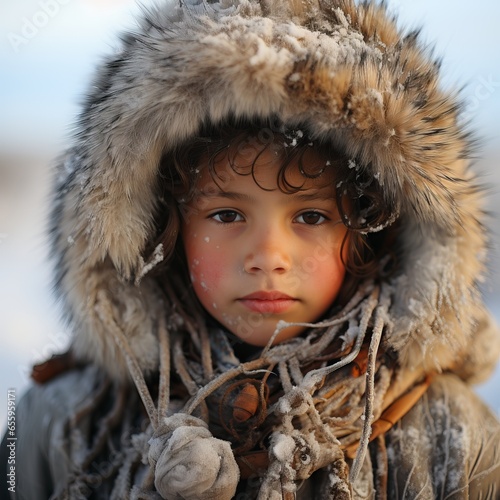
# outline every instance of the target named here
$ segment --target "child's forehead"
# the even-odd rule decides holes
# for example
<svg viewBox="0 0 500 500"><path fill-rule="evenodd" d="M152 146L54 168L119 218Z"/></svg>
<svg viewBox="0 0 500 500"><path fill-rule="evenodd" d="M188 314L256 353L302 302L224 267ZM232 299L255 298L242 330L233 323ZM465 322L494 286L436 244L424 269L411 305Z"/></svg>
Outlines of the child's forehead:
<svg viewBox="0 0 500 500"><path fill-rule="evenodd" d="M212 189L215 184L224 191L224 186L245 185L250 181L267 190L274 190L278 188L292 192L297 190L304 191L322 190L335 184L335 173L332 163L326 155L317 151L312 147L305 147L297 151L287 151L279 144L274 142L260 148L247 144L238 143L239 147L230 143L227 148L210 157L208 155L202 156L196 169L196 182L198 190L204 191L204 187Z"/></svg>

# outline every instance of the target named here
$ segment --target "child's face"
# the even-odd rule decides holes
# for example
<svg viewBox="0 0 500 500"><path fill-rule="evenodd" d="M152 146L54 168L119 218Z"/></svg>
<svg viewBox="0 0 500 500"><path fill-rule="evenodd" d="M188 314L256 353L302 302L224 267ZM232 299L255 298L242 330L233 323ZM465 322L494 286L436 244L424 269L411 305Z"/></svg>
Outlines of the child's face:
<svg viewBox="0 0 500 500"><path fill-rule="evenodd" d="M304 185L299 192L290 194L279 191L277 184L277 173L281 164L280 159L270 150L266 149L256 160L254 170L256 182L252 176L235 173L225 158L216 163L216 171L223 178L215 183L206 166L202 164L194 198L186 207L182 230L182 234L190 275L195 292L201 303L210 314L239 338L252 345L265 346L272 335L279 320L290 322L313 322L323 315L338 295L346 271L341 258L341 245L347 229L341 222L335 199L335 179L331 168L326 168L318 179L305 179L294 162L286 177L294 185ZM310 150L301 159L306 171L308 166L325 165L325 159ZM297 336L304 327L289 327L280 332L276 342ZM244 165L249 165L250 161L245 157Z"/></svg>

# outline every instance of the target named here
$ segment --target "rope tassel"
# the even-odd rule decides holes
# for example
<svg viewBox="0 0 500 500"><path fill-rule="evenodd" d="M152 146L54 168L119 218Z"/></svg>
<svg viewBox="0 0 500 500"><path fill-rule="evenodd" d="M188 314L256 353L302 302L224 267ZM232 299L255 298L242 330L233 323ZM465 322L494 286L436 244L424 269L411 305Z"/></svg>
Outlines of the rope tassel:
<svg viewBox="0 0 500 500"><path fill-rule="evenodd" d="M219 368L208 331L200 325L202 317L190 318L183 310L172 289L165 290L178 319L171 337L161 310L158 316L158 333L160 356L158 409L154 404L143 375L126 338L113 317L112 305L105 295L101 295L96 308L123 355L148 415L152 429L146 454L151 468L142 490L134 489L137 498L146 498L155 491L165 499L178 498L210 500L232 498L240 478L239 465L249 462L245 458L247 452L264 465L258 500L272 500L277 495L286 500L294 498L298 482L306 480L317 470L322 469L327 475L322 498L350 500L352 496L351 484L356 481L366 456L373 423L387 406L384 402L394 370L381 363L379 349L383 333L390 327L388 323L391 289L382 290L368 281L338 316L315 324L278 324L274 337L285 327L299 325L309 329L306 336L274 346L272 338L258 359ZM209 415L207 397L230 406L232 418L228 439L249 424L248 436L252 436L269 421L273 421L267 457L251 448L255 440L237 447L233 442L236 458L229 442L213 436L208 427ZM181 412L168 417L171 390L170 370L175 370L186 394L190 396ZM185 351L186 337L199 353L194 357ZM269 387L279 388L277 397L271 395ZM350 471L345 457L354 458ZM228 423L222 422L223 430L228 431Z"/></svg>

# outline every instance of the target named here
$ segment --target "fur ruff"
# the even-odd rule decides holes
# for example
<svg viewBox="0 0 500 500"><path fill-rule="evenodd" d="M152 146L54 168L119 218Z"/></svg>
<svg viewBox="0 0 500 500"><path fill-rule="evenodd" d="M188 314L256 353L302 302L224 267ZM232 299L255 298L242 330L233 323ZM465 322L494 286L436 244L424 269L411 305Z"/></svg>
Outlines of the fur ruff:
<svg viewBox="0 0 500 500"><path fill-rule="evenodd" d="M481 204L482 193L469 168L472 141L459 119L460 99L454 92L443 91L439 79L439 67L419 41L416 33L401 31L382 5L371 2L355 5L351 0L314 1L228 1L158 9L145 13L139 29L124 36L121 49L101 66L80 117L78 135L58 167L52 219L52 236L58 291L75 334L72 348L77 356L99 363L115 378L128 379L128 370L99 305L104 293L112 306L109 314L122 331L141 370L147 374L159 369L156 327L163 298L153 277L144 274L152 257L143 253L152 236L156 206L160 156L195 135L205 122L219 122L229 117L269 119L276 117L288 126L304 126L312 137L330 142L379 180L387 200L399 208L402 230L400 245L404 253L398 273L389 284L395 290L389 315L391 326L382 341L385 349L396 351L403 366L436 370L449 369L467 361L462 371L467 377L479 375L496 361L495 341L486 342L473 338L478 325L488 321L475 288L484 271L486 242Z"/></svg>

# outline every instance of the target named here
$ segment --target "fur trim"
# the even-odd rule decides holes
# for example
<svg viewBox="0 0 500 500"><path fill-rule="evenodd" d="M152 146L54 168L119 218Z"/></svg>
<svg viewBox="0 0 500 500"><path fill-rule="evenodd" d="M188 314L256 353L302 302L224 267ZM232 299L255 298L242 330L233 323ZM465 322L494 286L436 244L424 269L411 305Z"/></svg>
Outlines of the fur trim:
<svg viewBox="0 0 500 500"><path fill-rule="evenodd" d="M441 369L451 366L467 347L479 314L475 285L484 269L485 237L482 225L481 194L469 170L471 140L459 121L457 96L440 88L437 65L418 41L417 33L402 33L380 4L368 2L356 6L351 0L303 1L244 0L176 7L165 5L145 14L138 31L124 36L122 50L101 66L80 118L79 133L59 168L52 228L58 289L75 330L75 348L79 356L95 359L117 377L127 372L96 309L99 293L104 290L115 306L115 319L132 343L144 371L156 370L154 324L160 300L154 281L146 276L138 287L131 283L144 267L144 249L153 229L158 168L161 155L195 134L205 122L220 122L226 118L278 118L286 124L305 126L313 137L330 141L378 179L388 200L399 206L403 228L404 261L402 271L394 280L393 328L384 341L409 364L428 364Z"/></svg>

